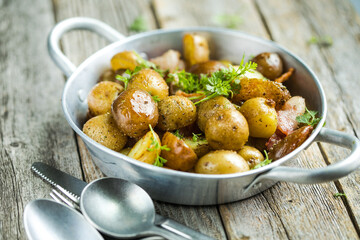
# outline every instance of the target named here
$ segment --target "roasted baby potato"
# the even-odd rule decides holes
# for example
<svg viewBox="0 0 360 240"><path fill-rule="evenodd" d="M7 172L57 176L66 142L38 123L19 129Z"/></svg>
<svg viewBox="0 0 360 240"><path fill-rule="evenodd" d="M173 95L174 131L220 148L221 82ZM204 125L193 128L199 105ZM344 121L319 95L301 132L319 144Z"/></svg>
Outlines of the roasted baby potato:
<svg viewBox="0 0 360 240"><path fill-rule="evenodd" d="M208 119L215 114L218 110L225 109L235 109L235 108L230 101L226 98L222 96L219 96L203 102L199 105L198 111L197 124L201 131L205 132L205 126Z"/></svg>
<svg viewBox="0 0 360 240"><path fill-rule="evenodd" d="M134 71L135 67L138 66L138 58L137 54L133 51L123 51L113 56L110 63L113 70L116 71L122 69L129 69L132 71Z"/></svg>
<svg viewBox="0 0 360 240"><path fill-rule="evenodd" d="M278 109L291 97L290 93L282 83L278 83L268 80L254 78L250 79L246 78L242 78L240 82L240 89L238 93L233 96L232 101L240 106L243 102L252 98L258 97L262 97L274 100L276 104L276 108Z"/></svg>
<svg viewBox="0 0 360 240"><path fill-rule="evenodd" d="M87 100L90 113L93 116L101 115L106 113L111 112L111 106L113 102L123 90L123 88L119 83L107 81L102 81L97 84L92 88L87 97Z"/></svg>
<svg viewBox="0 0 360 240"><path fill-rule="evenodd" d="M188 33L184 35L183 40L184 57L187 65L189 67L195 64L208 61L209 59L209 49L207 39L202 36L195 34L190 34Z"/></svg>
<svg viewBox="0 0 360 240"><path fill-rule="evenodd" d="M122 132L118 128L111 114L107 113L105 114L96 116L92 118L85 123L83 127L83 132L92 139L106 147L115 151L120 151L125 145L127 141L127 136Z"/></svg>
<svg viewBox="0 0 360 240"><path fill-rule="evenodd" d="M169 88L167 84L160 74L157 72L151 69L142 69L132 77L129 83L128 88L128 89L135 88L143 89L149 93L153 96L158 96L160 100L161 100L168 96L169 94Z"/></svg>
<svg viewBox="0 0 360 240"><path fill-rule="evenodd" d="M199 139L196 141L195 141L191 138L184 138L183 140L196 154L198 158L200 158L206 154L211 151L211 148L207 140L205 139Z"/></svg>
<svg viewBox="0 0 360 240"><path fill-rule="evenodd" d="M159 115L158 128L165 131L171 131L190 125L196 121L196 108L193 102L187 98L182 96L169 96L162 100L158 103Z"/></svg>
<svg viewBox="0 0 360 240"><path fill-rule="evenodd" d="M260 72L263 76L271 80L274 80L282 74L283 70L283 66L282 61L280 57L277 53L264 52L260 54L259 54L252 59L253 62L257 63L257 67L256 70Z"/></svg>
<svg viewBox="0 0 360 240"><path fill-rule="evenodd" d="M240 111L245 117L247 121L249 126L250 136L253 137L263 138L267 138L271 137L271 135L275 133L277 126L277 114L275 108L275 102L269 99L260 97L254 98L248 100L241 106Z"/></svg>
<svg viewBox="0 0 360 240"><path fill-rule="evenodd" d="M165 164L166 167L176 170L187 171L193 168L196 163L198 159L197 155L195 153L184 141L173 134L167 131L162 138L162 145L166 145L170 149L169 151L163 150L161 152L161 156L167 160Z"/></svg>
<svg viewBox="0 0 360 240"><path fill-rule="evenodd" d="M153 127L155 127L158 121L159 115L157 105L149 93L141 89L133 88L122 92L115 100L112 105L112 113L114 117L116 123L120 130L130 137L134 138L138 138L143 136L147 132L149 128L149 124Z"/></svg>
<svg viewBox="0 0 360 240"><path fill-rule="evenodd" d="M235 151L221 150L211 152L207 154L201 158L199 160L195 166L195 172L205 174L226 174L242 172L249 171L250 169L248 163L239 155Z"/></svg>
<svg viewBox="0 0 360 240"><path fill-rule="evenodd" d="M158 155L160 155L161 149L159 148L154 148L153 146L153 142L156 141L160 143L160 139L158 135L154 132L150 131L148 131L134 146L130 151L128 154L129 157L133 158L142 162L150 164L154 164L155 161Z"/></svg>
<svg viewBox="0 0 360 240"><path fill-rule="evenodd" d="M249 146L243 146L238 152L239 155L243 157L248 164L250 168L251 169L255 167L255 166L263 161L264 161L264 157L261 152L257 149L253 147Z"/></svg>
<svg viewBox="0 0 360 240"><path fill-rule="evenodd" d="M236 150L240 150L244 145L247 141L249 136L249 129L248 124L244 116L238 111L234 109L225 109L216 111L214 115L210 117L206 124L205 129L205 136L210 146L214 149Z"/></svg>
<svg viewBox="0 0 360 240"><path fill-rule="evenodd" d="M190 72L194 74L196 74L200 76L202 74L209 75L214 72L220 70L220 69L225 67L226 66L219 61L210 60L210 61L203 62L192 65L188 72Z"/></svg>

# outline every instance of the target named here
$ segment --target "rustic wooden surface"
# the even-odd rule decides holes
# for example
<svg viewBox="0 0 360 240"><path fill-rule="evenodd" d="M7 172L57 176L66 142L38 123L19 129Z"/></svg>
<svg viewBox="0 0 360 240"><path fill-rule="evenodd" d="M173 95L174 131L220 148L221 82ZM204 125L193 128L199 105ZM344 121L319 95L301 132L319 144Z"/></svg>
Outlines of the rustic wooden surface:
<svg viewBox="0 0 360 240"><path fill-rule="evenodd" d="M2 0L0 4L0 116L0 239L26 239L23 223L23 211L26 204L36 198L47 198L50 188L30 172L30 165L36 161L46 162L77 177L89 181L101 177L102 173L94 165L82 141L73 132L64 119L60 104L60 100L65 78L49 58L46 49L46 37L52 26L57 22L70 17L79 16L94 17L107 23L125 35L135 34L127 29L136 17L143 16L146 20L148 29L194 26L222 26L216 20L216 16L227 14L240 16L242 20L235 28L244 32L276 41L302 58L317 74L324 88L328 103L327 127L360 136L360 96L357 92L360 87L357 65L360 61L360 18L349 1L332 0L304 1L280 0L229 0L221 1L161 0L147 1L107 0L66 0L40 1ZM252 198L234 203L207 207L188 207L156 202L156 211L217 239L358 239L360 235L360 171L355 172L347 177L331 183L314 185L299 185L288 183L280 183ZM78 64L95 51L105 46L107 42L93 34L79 31L67 34L62 40L63 50L73 63ZM348 151L332 145L315 143L298 157L298 165L305 168L314 168L324 166L345 157ZM311 37L330 35L334 42L329 48L307 43ZM332 194L343 191L348 197L336 198Z"/></svg>

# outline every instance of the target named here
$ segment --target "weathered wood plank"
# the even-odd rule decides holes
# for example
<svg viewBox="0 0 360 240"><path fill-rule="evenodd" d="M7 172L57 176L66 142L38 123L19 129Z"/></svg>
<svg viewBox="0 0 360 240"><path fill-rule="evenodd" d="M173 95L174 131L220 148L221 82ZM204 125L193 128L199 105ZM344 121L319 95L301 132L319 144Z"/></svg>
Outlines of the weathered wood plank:
<svg viewBox="0 0 360 240"><path fill-rule="evenodd" d="M90 2L86 1L68 1L55 1L56 20L59 21L66 18L80 16L93 17L107 23L125 35L132 34L127 30L135 18L141 15L145 18L149 29L154 29L157 25L151 10L151 5L149 1L108 1L104 2L99 0ZM219 239L225 239L225 236L220 217L216 207L200 208L179 206L168 204L155 202L156 209L161 215L169 217L202 232L213 236ZM63 39L62 44L64 51L71 61L78 64L95 51L103 47L108 43L93 34L85 32L74 32L68 34ZM91 181L103 175L93 163L90 156L81 139L77 137L85 179ZM209 223L214 227L208 229Z"/></svg>
<svg viewBox="0 0 360 240"><path fill-rule="evenodd" d="M249 237L258 239L269 238L277 239L290 238L312 238L328 236L338 238L356 238L357 234L353 227L342 202L332 196L337 190L333 183L309 186L304 186L282 183L259 195L250 199L236 203L219 206L228 237L236 239ZM222 6L232 6L225 9L219 4L201 1L194 2L188 1L173 1L155 0L155 7L160 25L167 28L197 25L217 25L211 21L211 17L223 13L234 14L239 7L240 3L229 1L221 2ZM259 14L253 11L254 7L251 2L243 1L241 7L246 14L244 23L237 28L252 34L264 37L268 36L261 23ZM275 22L266 16L267 24L271 23L275 29L281 19L283 23L291 18L292 22L302 20L295 14L296 8L289 11L283 2L276 2L273 8L266 10L274 15L280 15ZM312 168L326 165L317 145L313 145L310 149L300 155L298 165ZM275 30L276 40L286 39L288 45L295 45L299 43L303 48L304 37L292 41L291 37L299 35L298 31L306 26L304 22L300 21L298 28L289 26L285 29ZM207 6L206 13L200 15L195 13L202 12L203 5ZM342 126L350 126L345 118ZM311 50L303 54L311 56ZM270 28L271 36L274 28ZM333 229L328 232L328 228ZM312 227L316 225L321 227ZM320 69L324 66L320 65Z"/></svg>
<svg viewBox="0 0 360 240"><path fill-rule="evenodd" d="M74 135L63 116L60 102L62 89L64 84L61 74L52 70L57 68L52 64L46 49L46 37L54 23L51 1L36 1L26 2L14 0L14 1L0 1L0 74L1 78L0 85L0 170L0 239L26 239L23 223L23 211L26 204L36 198L47 198L51 189L30 171L31 164L36 161L46 162L81 179L81 170Z"/></svg>
<svg viewBox="0 0 360 240"><path fill-rule="evenodd" d="M290 2L287 9L283 7L281 13L274 11L281 2L271 1L261 2L258 4L269 23L269 27L275 39L296 53L308 63L319 77L327 97L328 107L327 127L351 134L357 134L359 137L359 131L360 118L358 114L360 108L357 104L359 97L356 92L360 84L357 80L357 71L353 64L359 61L359 41L358 36L360 29L358 22L359 18L348 1L343 1L339 2L317 1L315 5L313 1ZM350 215L354 214L356 223L356 228L359 229L360 213L359 171L340 180L339 190L343 190L348 195L346 202L350 207ZM320 144L325 156L330 163L343 159L348 155L349 151L329 144ZM329 47L320 47L306 43L313 36L331 36L334 44ZM294 14L294 9L298 9L297 14ZM283 32L288 32L285 38ZM296 29L297 35L292 31ZM286 17L286 21L282 20ZM300 31L302 36L299 36Z"/></svg>

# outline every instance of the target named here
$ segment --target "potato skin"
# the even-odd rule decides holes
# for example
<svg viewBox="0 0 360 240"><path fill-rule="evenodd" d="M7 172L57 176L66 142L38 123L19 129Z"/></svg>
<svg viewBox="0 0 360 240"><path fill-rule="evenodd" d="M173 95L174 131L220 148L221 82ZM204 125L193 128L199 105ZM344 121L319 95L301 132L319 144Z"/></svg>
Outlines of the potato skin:
<svg viewBox="0 0 360 240"><path fill-rule="evenodd" d="M141 89L132 88L125 91L120 94L117 99L113 102L112 107L112 113L114 117L116 123L120 130L130 137L134 138L138 138L143 136L149 129L149 125L155 127L158 121L159 115L157 105L149 93Z"/></svg>
<svg viewBox="0 0 360 240"><path fill-rule="evenodd" d="M281 75L283 71L283 66L282 61L280 57L277 53L263 52L254 57L251 61L252 61L258 64L256 70L260 72L263 76L271 80L275 79Z"/></svg>
<svg viewBox="0 0 360 240"><path fill-rule="evenodd" d="M196 107L192 101L185 97L181 96L169 96L164 99L158 103L159 115L158 128L165 131L172 131L190 125L196 121Z"/></svg>
<svg viewBox="0 0 360 240"><path fill-rule="evenodd" d="M235 109L235 108L231 102L226 98L222 96L219 96L203 102L199 105L198 111L197 124L201 131L205 132L205 126L208 119L215 114L218 110L225 109Z"/></svg>
<svg viewBox="0 0 360 240"><path fill-rule="evenodd" d="M103 81L98 83L92 88L87 97L88 107L89 107L90 115L95 116L100 115L111 112L111 106L113 102L123 90L123 88L119 83L108 81Z"/></svg>
<svg viewBox="0 0 360 240"><path fill-rule="evenodd" d="M153 96L158 96L160 100L161 100L168 96L169 94L169 88L167 84L160 74L155 71L151 69L142 69L132 77L129 83L128 88L129 89L133 88L137 88L142 89L148 92Z"/></svg>
<svg viewBox="0 0 360 240"><path fill-rule="evenodd" d="M208 75L225 67L226 66L219 61L210 60L210 61L203 62L192 65L190 69L189 70L191 73L199 75L202 74Z"/></svg>
<svg viewBox="0 0 360 240"><path fill-rule="evenodd" d="M132 71L134 71L135 67L138 66L138 61L137 63L138 56L132 51L124 51L119 53L118 53L113 56L110 62L111 64L112 69L115 71L122 69L129 69Z"/></svg>
<svg viewBox="0 0 360 240"><path fill-rule="evenodd" d="M84 124L83 128L83 132L92 139L106 147L115 151L120 151L125 145L127 141L127 136L119 130L111 114L107 113L105 114L96 116L90 119Z"/></svg>
<svg viewBox="0 0 360 240"><path fill-rule="evenodd" d="M239 155L243 157L248 164L251 170L253 168L258 164L261 163L264 159L264 157L261 152L257 149L253 147L249 146L245 146L239 150L238 153Z"/></svg>
<svg viewBox="0 0 360 240"><path fill-rule="evenodd" d="M246 161L239 155L235 151L221 150L211 152L207 154L201 158L199 160L195 166L195 172L203 174L226 174L242 172L249 171L250 169Z"/></svg>
<svg viewBox="0 0 360 240"><path fill-rule="evenodd" d="M240 150L244 145L247 141L249 136L249 129L248 124L244 116L238 111L234 109L222 109L224 110L219 110L207 121L205 129L205 136L210 146L214 149L236 150Z"/></svg>
<svg viewBox="0 0 360 240"><path fill-rule="evenodd" d="M187 171L193 168L196 163L198 159L195 153L184 141L180 139L170 132L166 132L162 139L162 145L166 145L171 151L161 150L161 156L167 160L165 166L175 170Z"/></svg>
<svg viewBox="0 0 360 240"><path fill-rule="evenodd" d="M195 34L186 33L183 38L184 58L188 67L189 67L197 63L209 61L209 55L210 53L207 40L202 36Z"/></svg>
<svg viewBox="0 0 360 240"><path fill-rule="evenodd" d="M265 98L257 97L259 98L253 98L245 102L241 107L240 111L245 117L249 125L250 136L253 137L264 138L268 138L275 133L277 126L277 114L275 108L274 109L275 104L273 101Z"/></svg>
<svg viewBox="0 0 360 240"><path fill-rule="evenodd" d="M148 131L133 147L128 154L128 156L142 162L150 164L154 164L155 161L158 154L160 154L160 148L158 149L154 149L151 151L148 150L153 148L152 144L154 140L159 142L160 144L160 139L158 135L154 132L154 134L152 131ZM154 138L155 135L155 140Z"/></svg>

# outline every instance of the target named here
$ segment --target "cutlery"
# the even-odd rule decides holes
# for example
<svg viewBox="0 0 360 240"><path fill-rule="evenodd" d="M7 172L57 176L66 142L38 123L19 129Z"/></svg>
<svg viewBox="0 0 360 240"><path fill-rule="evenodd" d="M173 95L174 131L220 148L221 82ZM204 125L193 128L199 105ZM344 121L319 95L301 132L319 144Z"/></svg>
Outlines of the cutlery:
<svg viewBox="0 0 360 240"><path fill-rule="evenodd" d="M70 239L85 240L103 240L103 238L84 218L80 213L67 206L48 199L39 199L29 202L26 206L24 212L24 220L25 230L29 240L47 240L51 239L58 240L66 240Z"/></svg>
<svg viewBox="0 0 360 240"><path fill-rule="evenodd" d="M63 193L76 203L80 204L80 197L82 192L87 185L87 183L72 176L68 174L54 168L44 163L37 162L32 165L32 170L44 180L52 185ZM155 213L155 225L159 226L180 236L187 239L214 239L212 238L176 222L176 221L169 219Z"/></svg>

